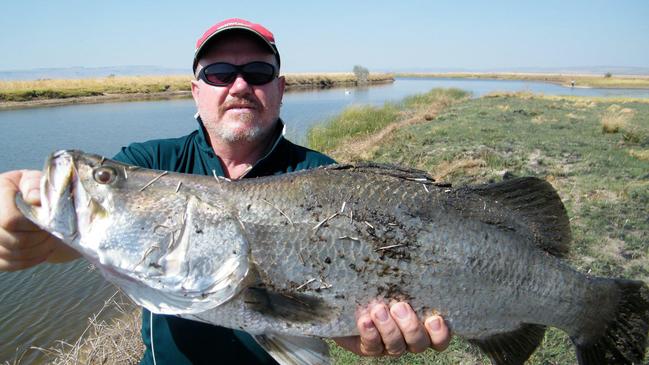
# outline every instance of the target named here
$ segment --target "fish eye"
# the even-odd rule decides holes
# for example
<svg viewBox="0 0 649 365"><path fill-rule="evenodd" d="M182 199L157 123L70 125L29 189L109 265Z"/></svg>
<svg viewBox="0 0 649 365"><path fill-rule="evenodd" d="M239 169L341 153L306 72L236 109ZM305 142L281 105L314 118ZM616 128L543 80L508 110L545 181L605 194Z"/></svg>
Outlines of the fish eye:
<svg viewBox="0 0 649 365"><path fill-rule="evenodd" d="M93 172L93 177L95 181L101 184L109 184L113 182L116 178L117 174L115 170L112 167L102 166L97 168Z"/></svg>

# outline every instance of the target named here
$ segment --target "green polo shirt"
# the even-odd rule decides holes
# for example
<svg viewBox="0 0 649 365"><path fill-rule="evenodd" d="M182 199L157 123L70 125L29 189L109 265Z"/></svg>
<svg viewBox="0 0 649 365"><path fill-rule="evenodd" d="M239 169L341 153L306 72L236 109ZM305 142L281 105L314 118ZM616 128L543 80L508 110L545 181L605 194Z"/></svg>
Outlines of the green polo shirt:
<svg viewBox="0 0 649 365"><path fill-rule="evenodd" d="M245 332L183 319L175 316L153 314L143 308L142 323L142 338L146 348L141 364L154 364L154 353L156 365L171 364L277 364L274 360ZM198 118L200 128L188 135L179 138L155 140L142 143L135 143L123 148L114 158L119 161L147 168L194 174L225 176L220 160L207 141L202 123ZM313 168L336 162L330 158L320 153L292 143L283 137L283 123L280 119L273 145L244 177L248 178L280 174Z"/></svg>

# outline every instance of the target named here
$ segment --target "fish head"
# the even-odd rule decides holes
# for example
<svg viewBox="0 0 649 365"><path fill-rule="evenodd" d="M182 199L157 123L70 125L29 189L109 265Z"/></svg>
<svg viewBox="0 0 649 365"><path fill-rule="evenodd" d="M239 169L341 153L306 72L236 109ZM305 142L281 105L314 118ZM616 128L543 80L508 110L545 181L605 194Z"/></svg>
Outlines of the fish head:
<svg viewBox="0 0 649 365"><path fill-rule="evenodd" d="M239 224L222 209L203 202L194 196L175 193L175 182L161 181L151 184L161 172L141 169L80 151L58 151L48 158L41 182L41 206L25 214L39 225L76 250L97 267L106 278L117 285L137 303L157 313L173 314L198 313L219 305L233 297L242 289L248 269L247 243L239 231Z"/></svg>
<svg viewBox="0 0 649 365"><path fill-rule="evenodd" d="M58 151L49 156L46 162L40 184L41 192L41 206L33 208L28 216L40 226L76 249L81 250L80 239L91 231L94 226L98 225L107 218L107 210L103 207L110 204L110 194L105 194L106 188L95 182L88 183L88 176L93 174L94 170L93 165L98 165L100 161L78 164L79 158L84 155L77 151ZM114 176L110 175L110 181L108 181L109 172L112 173L112 168L106 167L94 175L110 183L117 180ZM99 191L103 189L103 194Z"/></svg>

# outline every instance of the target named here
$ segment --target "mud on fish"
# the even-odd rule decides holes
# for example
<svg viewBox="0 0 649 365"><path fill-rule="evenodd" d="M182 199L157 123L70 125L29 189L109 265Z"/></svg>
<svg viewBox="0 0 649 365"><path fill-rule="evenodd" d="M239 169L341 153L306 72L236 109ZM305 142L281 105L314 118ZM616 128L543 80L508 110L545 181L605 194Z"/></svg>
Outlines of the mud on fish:
<svg viewBox="0 0 649 365"><path fill-rule="evenodd" d="M649 328L649 290L641 281L593 277L576 271L560 259L568 253L571 232L565 209L551 184L536 178L517 178L490 185L454 188L438 183L421 171L374 164L338 165L279 176L239 181L142 169L77 151L58 151L47 160L42 182L42 207L28 207L19 197L16 201L26 215L84 255L137 303L156 313L172 314L212 324L246 330L281 363L329 363L327 346L320 338L356 335L355 309L377 298L407 300L421 318L433 313L441 314L453 332L482 349L494 364L522 364L535 351L549 326L565 331L574 343L579 364L629 364L642 362Z"/></svg>

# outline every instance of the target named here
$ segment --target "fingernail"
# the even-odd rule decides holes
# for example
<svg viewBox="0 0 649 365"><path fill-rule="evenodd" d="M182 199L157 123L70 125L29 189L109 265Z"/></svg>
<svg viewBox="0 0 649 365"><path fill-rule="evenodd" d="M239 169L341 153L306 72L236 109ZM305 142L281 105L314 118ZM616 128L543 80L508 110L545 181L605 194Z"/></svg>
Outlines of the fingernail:
<svg viewBox="0 0 649 365"><path fill-rule="evenodd" d="M384 322L388 320L388 314L386 310L385 306L381 306L378 310L375 311L375 315L379 321Z"/></svg>
<svg viewBox="0 0 649 365"><path fill-rule="evenodd" d="M362 325L365 329L370 330L374 329L375 328L373 323L371 319L367 318L362 323Z"/></svg>
<svg viewBox="0 0 649 365"><path fill-rule="evenodd" d="M427 321L427 325L430 329L432 331L438 331L441 329L441 325L440 318L438 317L433 317Z"/></svg>
<svg viewBox="0 0 649 365"><path fill-rule="evenodd" d="M32 202L38 201L40 197L40 191L37 189L30 189L25 197L26 200Z"/></svg>
<svg viewBox="0 0 649 365"><path fill-rule="evenodd" d="M407 307L405 303L396 303L391 309L391 310L397 317L401 319L405 319L407 318L409 313Z"/></svg>

